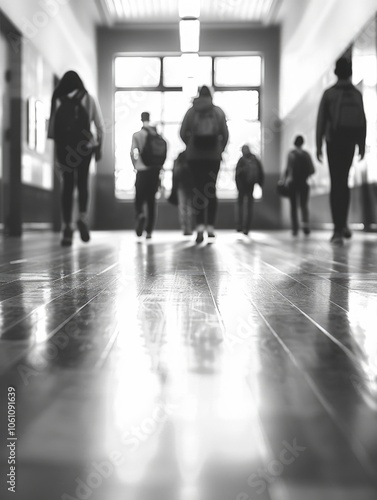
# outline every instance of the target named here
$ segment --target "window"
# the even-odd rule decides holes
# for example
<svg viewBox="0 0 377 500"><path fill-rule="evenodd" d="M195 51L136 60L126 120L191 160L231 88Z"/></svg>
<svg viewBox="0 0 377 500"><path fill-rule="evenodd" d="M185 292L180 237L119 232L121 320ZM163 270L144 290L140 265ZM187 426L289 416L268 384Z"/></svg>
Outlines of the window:
<svg viewBox="0 0 377 500"><path fill-rule="evenodd" d="M215 85L220 86L234 87L253 86L261 86L261 56L236 56L234 57L215 57Z"/></svg>
<svg viewBox="0 0 377 500"><path fill-rule="evenodd" d="M140 116L143 111L150 111L151 121L168 142L168 153L163 173L161 196L168 196L171 188L173 162L185 146L179 135L180 128L184 115L191 105L193 100L182 90L182 75L189 70L192 77L192 68L187 68L188 60L182 64L181 56L151 57L119 57L115 59L115 179L116 198L126 200L133 200L135 175L130 157L131 142L133 133L141 128ZM246 142L257 155L261 154L260 94L261 68L261 56L219 57L200 56L197 60L196 70L193 76L200 85L206 84L214 88L214 103L223 109L227 117L229 130L229 142L224 153L218 181L218 194L221 199L233 199L236 195L234 176L236 164L241 154L241 146Z"/></svg>
<svg viewBox="0 0 377 500"><path fill-rule="evenodd" d="M115 87L158 87L160 80L161 62L159 58L155 57L117 57L115 60Z"/></svg>

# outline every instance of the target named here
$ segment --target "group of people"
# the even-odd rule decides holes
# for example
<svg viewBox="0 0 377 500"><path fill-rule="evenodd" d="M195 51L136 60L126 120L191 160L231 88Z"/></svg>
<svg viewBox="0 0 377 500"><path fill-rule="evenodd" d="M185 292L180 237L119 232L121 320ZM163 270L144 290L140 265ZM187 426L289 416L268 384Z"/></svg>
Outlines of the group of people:
<svg viewBox="0 0 377 500"><path fill-rule="evenodd" d="M213 239L217 208L216 184L223 152L228 142L229 134L225 115L222 109L213 103L211 92L207 86L202 86L197 97L183 119L179 135L186 146L174 162L172 191L169 201L179 206L179 215L184 235L192 235L196 230L196 243L202 243L206 232L208 239ZM48 136L55 141L56 162L62 174L62 205L63 221L62 246L72 245L72 217L73 189L77 185L79 196L79 213L76 225L84 242L90 239L87 216L88 190L88 170L93 153L97 160L101 158L104 124L100 109L94 98L88 93L77 73L70 71L63 76L53 94ZM331 183L330 202L334 231L331 242L335 244L342 244L344 239L352 236L347 222L350 198L348 178L356 147L362 160L365 154L366 124L362 95L351 82L353 63L343 56L336 62L335 73L339 81L324 93L319 107L316 132L317 160L322 163L322 146L325 138ZM131 158L136 173L135 192L135 228L138 236L152 237L155 219L155 198L160 182L160 175L167 153L167 143L151 124L149 112L143 112L141 116L142 128L132 135ZM297 235L301 226L305 235L310 234L309 213L309 178L315 171L310 154L303 148L304 138L300 134L294 140L294 149L289 152L287 164L283 177L288 189L291 208L292 234ZM235 180L238 192L237 207L237 231L248 234L251 226L253 203L253 191L256 184L263 186L264 174L260 159L251 151L248 145L242 145L242 155L235 168ZM298 207L300 207L302 223L299 222ZM92 122L96 128L96 135L91 130Z"/></svg>

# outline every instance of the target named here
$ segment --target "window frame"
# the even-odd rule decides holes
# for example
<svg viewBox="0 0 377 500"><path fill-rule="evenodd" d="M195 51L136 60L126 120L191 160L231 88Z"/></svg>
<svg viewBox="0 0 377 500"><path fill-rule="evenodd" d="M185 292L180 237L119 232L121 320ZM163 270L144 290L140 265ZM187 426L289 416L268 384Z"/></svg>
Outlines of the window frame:
<svg viewBox="0 0 377 500"><path fill-rule="evenodd" d="M112 79L112 100L113 104L112 117L114 128L112 148L115 153L115 93L124 91L129 92L135 91L150 92L182 92L182 86L166 86L163 84L164 70L164 58L169 57L176 57L182 55L177 52L154 53L152 52L142 53L120 52L113 55L113 62L112 66L113 70ZM262 116L262 100L264 81L264 54L258 51L246 52L221 52L217 53L199 52L199 57L211 57L211 87L213 92L252 91L258 92L258 116L255 122L259 122L263 131ZM237 57L240 56L255 56L260 57L261 63L261 82L260 86L233 86L215 85L215 61L216 57ZM155 57L160 59L160 74L158 86L133 86L127 87L115 85L115 60L119 57L143 57L148 58ZM118 198L114 189L114 197L117 202L122 203L133 203L133 198ZM160 123L163 129L166 122L162 118ZM234 198L225 198L221 201L234 201ZM165 193L162 189L162 199L166 201ZM263 138L262 136L261 149L263 154ZM114 176L115 174L115 157L114 159Z"/></svg>

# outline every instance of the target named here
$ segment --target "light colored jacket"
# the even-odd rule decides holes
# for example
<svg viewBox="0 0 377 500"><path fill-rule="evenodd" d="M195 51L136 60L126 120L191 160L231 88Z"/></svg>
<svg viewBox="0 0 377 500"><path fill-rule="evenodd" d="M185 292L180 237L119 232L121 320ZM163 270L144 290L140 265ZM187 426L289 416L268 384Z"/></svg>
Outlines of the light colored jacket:
<svg viewBox="0 0 377 500"><path fill-rule="evenodd" d="M144 148L147 139L148 131L153 134L157 134L156 128L150 125L146 125L140 130L133 134L132 139L130 154L132 163L133 163L134 167L137 171L143 171L150 170L150 167L146 166L141 158L141 154Z"/></svg>

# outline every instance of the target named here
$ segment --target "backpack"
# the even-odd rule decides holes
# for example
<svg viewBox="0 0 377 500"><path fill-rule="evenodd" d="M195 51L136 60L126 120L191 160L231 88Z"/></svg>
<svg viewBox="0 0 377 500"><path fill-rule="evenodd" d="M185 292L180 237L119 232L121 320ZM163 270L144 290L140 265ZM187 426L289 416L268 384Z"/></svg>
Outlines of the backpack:
<svg viewBox="0 0 377 500"><path fill-rule="evenodd" d="M307 178L314 174L314 167L310 155L305 151L301 151L293 150L291 153L294 159L292 163L292 176L293 180L298 182L307 180Z"/></svg>
<svg viewBox="0 0 377 500"><path fill-rule="evenodd" d="M352 136L356 138L363 133L362 132L365 127L365 116L363 106L358 91L353 87L343 89L339 89L339 94L335 114L332 125L332 128L335 134Z"/></svg>
<svg viewBox="0 0 377 500"><path fill-rule="evenodd" d="M60 97L61 103L56 112L54 124L54 138L56 142L64 146L69 146L75 149L89 144L92 135L90 131L90 121L88 112L81 102L86 92L84 91L79 91L72 97L66 96Z"/></svg>
<svg viewBox="0 0 377 500"><path fill-rule="evenodd" d="M236 175L239 182L241 184L248 187L257 183L258 183L260 173L258 161L255 155L251 155L250 157L243 157L237 168Z"/></svg>
<svg viewBox="0 0 377 500"><path fill-rule="evenodd" d="M212 105L211 108L204 110L194 110L193 131L194 146L205 149L213 147L217 145L219 133L219 121L215 109Z"/></svg>
<svg viewBox="0 0 377 500"><path fill-rule="evenodd" d="M143 129L147 131L147 136L145 144L143 150L140 154L143 162L147 167L161 169L166 159L167 155L167 144L164 138L156 132L157 133L153 133L145 128Z"/></svg>

